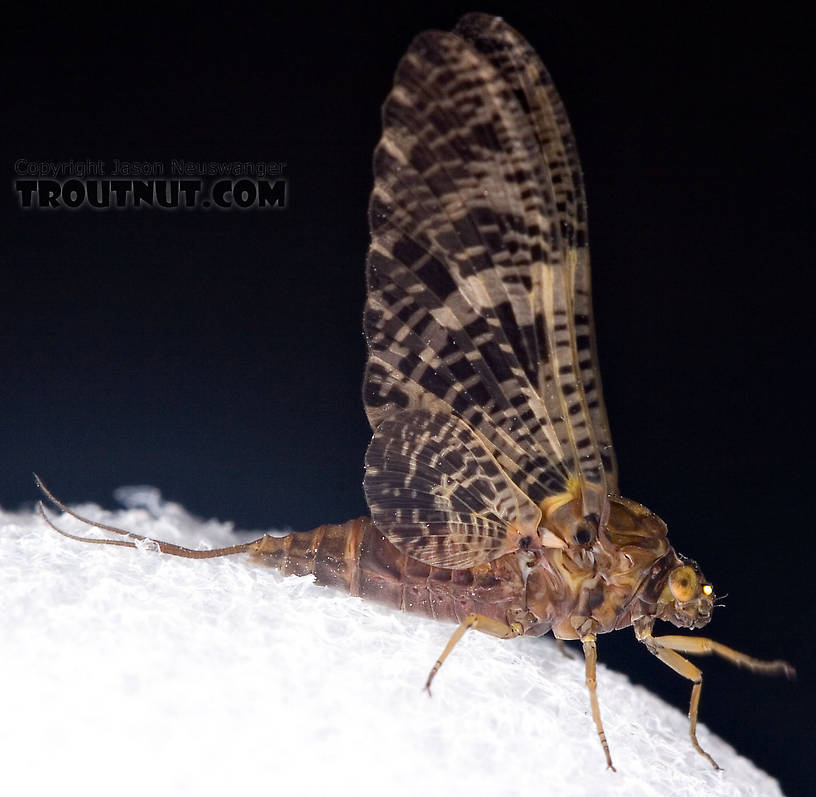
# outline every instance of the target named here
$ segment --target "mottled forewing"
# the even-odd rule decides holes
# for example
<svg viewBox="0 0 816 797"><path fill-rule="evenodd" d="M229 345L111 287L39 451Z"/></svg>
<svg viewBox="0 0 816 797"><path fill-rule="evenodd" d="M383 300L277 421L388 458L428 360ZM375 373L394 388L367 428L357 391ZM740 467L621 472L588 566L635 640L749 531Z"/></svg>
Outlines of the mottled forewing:
<svg viewBox="0 0 816 797"><path fill-rule="evenodd" d="M571 492L581 483L585 513L603 518L607 491L592 406L602 413L593 360L583 198L562 184L566 178L580 183L580 170L569 171L574 143L562 140L567 118L549 104L546 73L528 74L529 46L521 39L498 46L473 16L462 21L470 34L428 32L416 38L398 67L394 87L383 108L383 135L374 156L375 185L370 206L372 242L367 263L368 295L364 323L369 352L364 388L365 405L375 434L373 445L384 445L399 429L390 421L404 410L429 409L458 420L481 442L501 473L537 506L548 497ZM366 492L374 519L392 541L407 552L410 536L396 531L411 512L414 534L427 519L428 507L417 508L409 491L402 491L387 516L380 512L377 493L382 471L366 475Z"/></svg>
<svg viewBox="0 0 816 797"><path fill-rule="evenodd" d="M449 413L418 409L394 412L377 427L366 455L365 487L373 518L392 543L412 557L438 567L464 568L487 562L518 548L520 539L537 540L540 511L512 482L468 425Z"/></svg>
<svg viewBox="0 0 816 797"><path fill-rule="evenodd" d="M570 473L576 470L565 400L551 377L544 395L536 388L542 368L551 371L547 325L538 306L532 270L547 268L561 272L561 254L552 195L539 187L549 180L531 121L494 67L461 38L450 33L428 32L416 38L397 69L394 87L383 108L383 136L374 156L375 183L370 210L372 242L368 260L368 298L364 322L370 357L364 394L372 426L389 413L389 405L411 406L423 392L442 400L488 441L497 460L516 484L536 502L564 490Z"/></svg>
<svg viewBox="0 0 816 797"><path fill-rule="evenodd" d="M485 56L503 77L532 121L542 154L550 173L566 266L572 286L572 306L575 342L575 363L584 402L591 420L593 434L590 439L587 452L579 452L592 468L596 452L600 458L607 493L618 494L617 465L602 392L593 321L586 199L580 162L573 132L562 101L547 70L528 42L501 18L475 13L464 16L454 30ZM571 380L563 385L568 391Z"/></svg>

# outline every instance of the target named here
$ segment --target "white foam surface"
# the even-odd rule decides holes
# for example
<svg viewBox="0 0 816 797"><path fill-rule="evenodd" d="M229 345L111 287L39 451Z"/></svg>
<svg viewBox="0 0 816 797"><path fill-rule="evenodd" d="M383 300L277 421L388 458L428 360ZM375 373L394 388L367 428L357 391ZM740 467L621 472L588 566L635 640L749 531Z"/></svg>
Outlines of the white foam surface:
<svg viewBox="0 0 816 797"><path fill-rule="evenodd" d="M285 578L240 556L209 560L187 560L140 550L86 545L57 536L32 511L0 512L0 751L5 794L230 795L268 794L443 795L781 795L778 783L701 725L698 738L725 770L716 773L690 746L686 716L600 664L598 694L617 774L606 770L588 706L582 660L563 657L550 639L501 641L476 633L467 633L436 679L432 700L420 691L428 671L454 628L406 615L315 586L306 578ZM261 534L235 536L231 524L197 519L148 489L120 493L135 507L111 513L89 504L73 507L91 518L192 547L219 547ZM75 520L51 513L62 529L87 534Z"/></svg>

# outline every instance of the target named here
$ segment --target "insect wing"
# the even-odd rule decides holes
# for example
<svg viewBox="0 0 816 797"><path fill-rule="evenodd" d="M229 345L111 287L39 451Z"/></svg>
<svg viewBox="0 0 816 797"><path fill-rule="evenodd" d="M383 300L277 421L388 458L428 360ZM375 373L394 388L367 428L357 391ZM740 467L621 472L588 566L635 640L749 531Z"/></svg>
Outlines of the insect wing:
<svg viewBox="0 0 816 797"><path fill-rule="evenodd" d="M438 567L465 568L486 562L519 548L519 539L537 540L541 512L510 480L468 425L449 413L419 409L395 412L378 426L366 455L366 489L374 521L396 546L413 557Z"/></svg>
<svg viewBox="0 0 816 797"><path fill-rule="evenodd" d="M569 270L568 282L571 286L577 370L593 433L592 445L600 457L607 494L618 495L617 465L602 391L593 320L587 209L581 166L574 135L562 101L546 68L526 39L501 18L473 12L463 17L454 30L485 56L502 76L529 115L543 157L549 168L564 256L563 261Z"/></svg>
<svg viewBox="0 0 816 797"><path fill-rule="evenodd" d="M554 111L551 83L527 43L507 26L491 32L487 18L471 14L460 22L461 35L431 31L416 38L398 67L394 87L383 108L383 135L374 155L375 184L370 207L372 241L367 264L368 294L364 323L369 352L363 395L375 436L372 446L388 448L387 435L398 436L401 411L432 407L459 419L484 446L500 470L536 506L546 498L568 492L576 482L593 489L582 490L585 513L605 518L607 487L604 465L614 465L600 394L592 341L583 195L571 134L559 100ZM405 505L383 512L379 483L385 470L366 474L365 489L375 522L396 546L416 556L402 522L410 513L416 536L426 521L444 533L430 505L417 505L409 489L398 492ZM489 504L470 507L473 517L490 515ZM459 511L454 521L469 528L465 513ZM561 187L567 171L573 189ZM503 518L516 528L522 518ZM602 461L599 438L607 451Z"/></svg>

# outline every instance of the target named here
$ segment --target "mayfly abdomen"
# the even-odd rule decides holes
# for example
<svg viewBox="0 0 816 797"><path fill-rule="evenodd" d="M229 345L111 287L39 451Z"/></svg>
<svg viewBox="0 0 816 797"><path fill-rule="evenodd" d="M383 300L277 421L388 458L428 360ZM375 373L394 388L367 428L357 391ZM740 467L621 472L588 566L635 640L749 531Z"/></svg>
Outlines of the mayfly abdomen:
<svg viewBox="0 0 816 797"><path fill-rule="evenodd" d="M285 575L303 576L314 575L316 584L344 590L353 595L359 595L359 554L360 544L370 519L361 517L340 525L328 524L307 532L296 532L280 537L266 535L253 543L250 551L253 559L273 567Z"/></svg>
<svg viewBox="0 0 816 797"><path fill-rule="evenodd" d="M281 537L264 536L250 545L249 550L254 560L275 568L285 575L304 576L313 574L316 584L346 591L352 595L379 602L391 607L441 620L459 622L473 612L505 622L509 611L519 610L524 602L523 581L514 557L506 557L487 566L456 570L430 566L403 553L390 543L368 517L361 517L338 525L328 524L307 532L297 532Z"/></svg>

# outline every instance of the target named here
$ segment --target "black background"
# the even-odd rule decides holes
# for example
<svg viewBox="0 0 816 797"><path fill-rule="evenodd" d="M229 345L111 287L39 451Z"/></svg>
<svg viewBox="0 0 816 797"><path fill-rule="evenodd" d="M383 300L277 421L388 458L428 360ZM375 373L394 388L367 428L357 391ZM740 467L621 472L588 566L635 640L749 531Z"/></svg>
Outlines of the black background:
<svg viewBox="0 0 816 797"><path fill-rule="evenodd" d="M360 331L371 153L379 135L379 110L398 60L415 33L428 28L451 28L467 4L441 3L320 14L313 6L208 19L197 9L179 17L86 15L10 20L5 33L6 77L2 217L1 504L9 509L34 500L33 469L65 500L111 504L118 485L148 482L198 515L233 519L239 528L308 528L365 513L361 460L370 435L359 396L365 349ZM801 671L798 683L768 680L707 660L701 720L782 781L787 793L807 792L811 750L812 558L812 390L813 145L808 117L813 100L809 20L778 10L764 18L699 7L657 17L651 7L575 8L573 3L493 3L478 9L501 14L530 40L554 75L576 131L588 191L597 327L605 391L625 492L666 518L675 547L698 560L728 604L708 627L713 638L761 657L789 657ZM12 190L14 160L50 160L84 159L286 161L290 204L280 211L22 211ZM689 687L621 632L599 640L600 658L685 708ZM587 766L602 765L599 753L588 740Z"/></svg>

